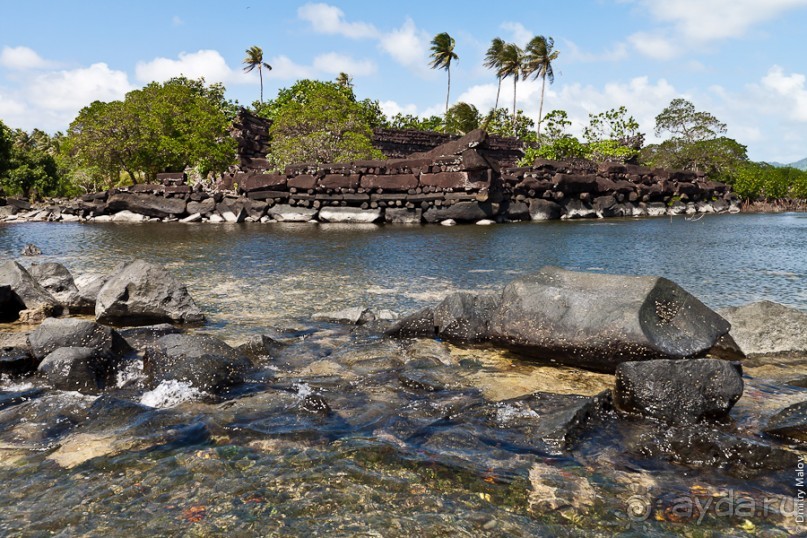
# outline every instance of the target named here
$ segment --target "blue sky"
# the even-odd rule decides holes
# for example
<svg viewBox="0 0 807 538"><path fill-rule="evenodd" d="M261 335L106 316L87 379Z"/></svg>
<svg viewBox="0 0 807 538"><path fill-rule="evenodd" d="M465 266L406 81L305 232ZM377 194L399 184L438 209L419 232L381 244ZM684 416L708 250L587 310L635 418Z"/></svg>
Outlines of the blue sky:
<svg viewBox="0 0 807 538"><path fill-rule="evenodd" d="M496 76L482 67L482 58L492 38L497 37L523 45L535 34L553 37L560 55L555 64L556 81L547 91L545 110L566 109L574 123L573 132L581 132L589 114L624 105L639 121L649 141L654 141L654 117L674 98L683 96L729 125L728 135L747 145L751 159L790 162L807 157L807 67L804 31L807 27L807 0L645 0L489 1L331 2L232 0L226 2L173 0L132 2L31 0L0 0L0 119L12 127L64 130L82 107L95 100L121 99L127 91L181 74L225 83L230 97L248 105L259 96L257 73L245 74L240 67L246 48L258 44L274 69L264 77L266 97L304 77L332 80L341 70L352 74L357 96L378 99L387 113L403 112L424 115L443 112L446 74L428 69L429 40L437 33L448 32L455 38L459 61L452 66L452 103L463 99L484 110L492 107L496 93ZM531 81L518 83L518 107L537 118L540 84ZM502 105L512 104L512 82L506 81L502 89Z"/></svg>

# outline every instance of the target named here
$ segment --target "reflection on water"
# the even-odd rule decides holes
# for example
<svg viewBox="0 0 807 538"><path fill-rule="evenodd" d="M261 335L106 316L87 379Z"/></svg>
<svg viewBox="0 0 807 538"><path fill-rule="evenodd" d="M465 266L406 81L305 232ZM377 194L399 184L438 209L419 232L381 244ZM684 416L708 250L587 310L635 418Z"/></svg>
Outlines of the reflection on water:
<svg viewBox="0 0 807 538"><path fill-rule="evenodd" d="M501 226L415 227L293 224L192 225L155 223L138 225L29 223L0 225L0 256L17 258L25 243L37 244L46 255L21 261L61 261L75 273L108 271L117 263L137 257L162 263L183 280L216 326L228 334L254 330L277 319L308 318L313 312L360 305L390 308L403 313L428 304L455 290L497 288L509 280L547 265L596 272L661 275L676 281L713 308L741 304L764 298L807 309L807 251L803 247L807 218L797 214L708 216L696 222L675 218L510 224Z"/></svg>

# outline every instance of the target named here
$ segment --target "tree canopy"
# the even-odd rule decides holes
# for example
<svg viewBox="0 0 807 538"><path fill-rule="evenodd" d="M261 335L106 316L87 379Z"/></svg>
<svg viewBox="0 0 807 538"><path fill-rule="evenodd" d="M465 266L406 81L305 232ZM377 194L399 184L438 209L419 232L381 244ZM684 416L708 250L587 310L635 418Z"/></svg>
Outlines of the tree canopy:
<svg viewBox="0 0 807 538"><path fill-rule="evenodd" d="M277 98L268 104L262 112L273 121L270 131L272 149L269 158L277 168L294 163L348 162L353 160L383 158L382 154L372 146L372 128L383 124L383 116L377 103L366 100L358 102L351 88L332 82L301 80L291 87L280 91Z"/></svg>

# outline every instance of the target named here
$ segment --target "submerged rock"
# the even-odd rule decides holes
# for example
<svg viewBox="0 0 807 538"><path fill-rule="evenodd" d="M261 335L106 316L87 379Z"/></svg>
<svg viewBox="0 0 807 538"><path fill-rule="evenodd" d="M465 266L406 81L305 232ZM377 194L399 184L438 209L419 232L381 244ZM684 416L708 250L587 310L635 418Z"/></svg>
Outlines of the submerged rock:
<svg viewBox="0 0 807 538"><path fill-rule="evenodd" d="M42 252L40 248L34 244L29 243L22 249L21 254L23 256L30 257L42 255Z"/></svg>
<svg viewBox="0 0 807 538"><path fill-rule="evenodd" d="M95 310L96 318L99 322L123 325L145 325L168 322L175 323L196 323L204 321L205 317L184 286L163 268L141 260L136 260L111 277L99 291Z"/></svg>
<svg viewBox="0 0 807 538"><path fill-rule="evenodd" d="M12 376L23 375L35 371L37 366L37 362L31 354L29 349L21 347L13 347L9 346L0 348L0 374Z"/></svg>
<svg viewBox="0 0 807 538"><path fill-rule="evenodd" d="M363 316L369 311L363 307L354 307L337 311L316 313L312 315L312 319L316 321L320 321L336 323L342 323L354 325L359 325L363 320Z"/></svg>
<svg viewBox="0 0 807 538"><path fill-rule="evenodd" d="M777 357L799 355L807 355L807 312L769 301L761 301L740 307L732 307L720 311L721 315L731 323L731 330L730 334L743 353L752 359L767 356Z"/></svg>
<svg viewBox="0 0 807 538"><path fill-rule="evenodd" d="M807 444L807 402L802 402L790 406L770 418L764 430L767 434L793 441L803 444Z"/></svg>
<svg viewBox="0 0 807 538"><path fill-rule="evenodd" d="M693 360L655 360L640 362L624 362L616 368L616 389L614 395L614 406L621 411L653 418L669 423L692 423L700 420L726 416L743 392L742 370L739 364L717 359L697 359Z"/></svg>
<svg viewBox="0 0 807 538"><path fill-rule="evenodd" d="M206 392L215 393L242 381L245 373L252 367L250 361L238 351L220 340L211 336L200 335L171 334L162 337L156 341L155 345L147 350L144 360L144 372L148 377L150 383L155 386L163 381L174 380L190 383L193 387Z"/></svg>
<svg viewBox="0 0 807 538"><path fill-rule="evenodd" d="M434 325L437 335L452 340L472 342L482 340L489 335L489 321L496 310L500 305L500 297L493 295L478 295L460 292L452 294L442 301L433 311Z"/></svg>

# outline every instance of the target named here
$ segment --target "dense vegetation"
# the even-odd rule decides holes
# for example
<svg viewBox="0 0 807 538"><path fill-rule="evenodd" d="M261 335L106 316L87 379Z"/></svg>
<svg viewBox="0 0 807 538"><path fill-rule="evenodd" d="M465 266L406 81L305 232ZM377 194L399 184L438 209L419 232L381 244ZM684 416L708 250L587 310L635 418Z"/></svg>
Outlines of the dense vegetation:
<svg viewBox="0 0 807 538"><path fill-rule="evenodd" d="M251 105L251 111L271 121L269 162L278 169L295 162L328 162L384 158L372 144L373 128L414 129L460 134L481 128L492 134L519 137L527 147L522 164L529 165L537 158L590 160L641 164L653 167L691 170L733 185L736 193L746 199L807 198L807 171L749 161L745 146L725 136L727 125L683 99L675 99L656 116L655 135L663 141L647 145L637 123L625 106L590 114L587 125L573 126L565 110L553 110L543 115L546 83L555 81L553 65L560 56L551 37L536 36L523 48L498 38L492 40L483 64L494 71L498 84L495 106L487 112L461 101L450 106L451 65L459 59L452 36L442 32L432 40L430 66L447 72L446 111L443 116L384 115L378 101L356 98L350 74L340 73L335 81L300 80L264 103L263 79L272 69L257 46L249 47L243 60L245 72L258 71L261 97ZM122 101L93 102L81 110L65 134L50 135L37 129L30 133L12 129L0 121L0 189L7 194L33 198L44 196L68 196L151 180L159 173L190 170L197 179L212 178L234 164L236 144L228 132L239 105L226 99L224 86L180 77L161 83L152 83L127 94ZM518 81L530 78L542 80L537 123L518 109ZM513 80L512 109L499 106L502 83L509 79Z"/></svg>

